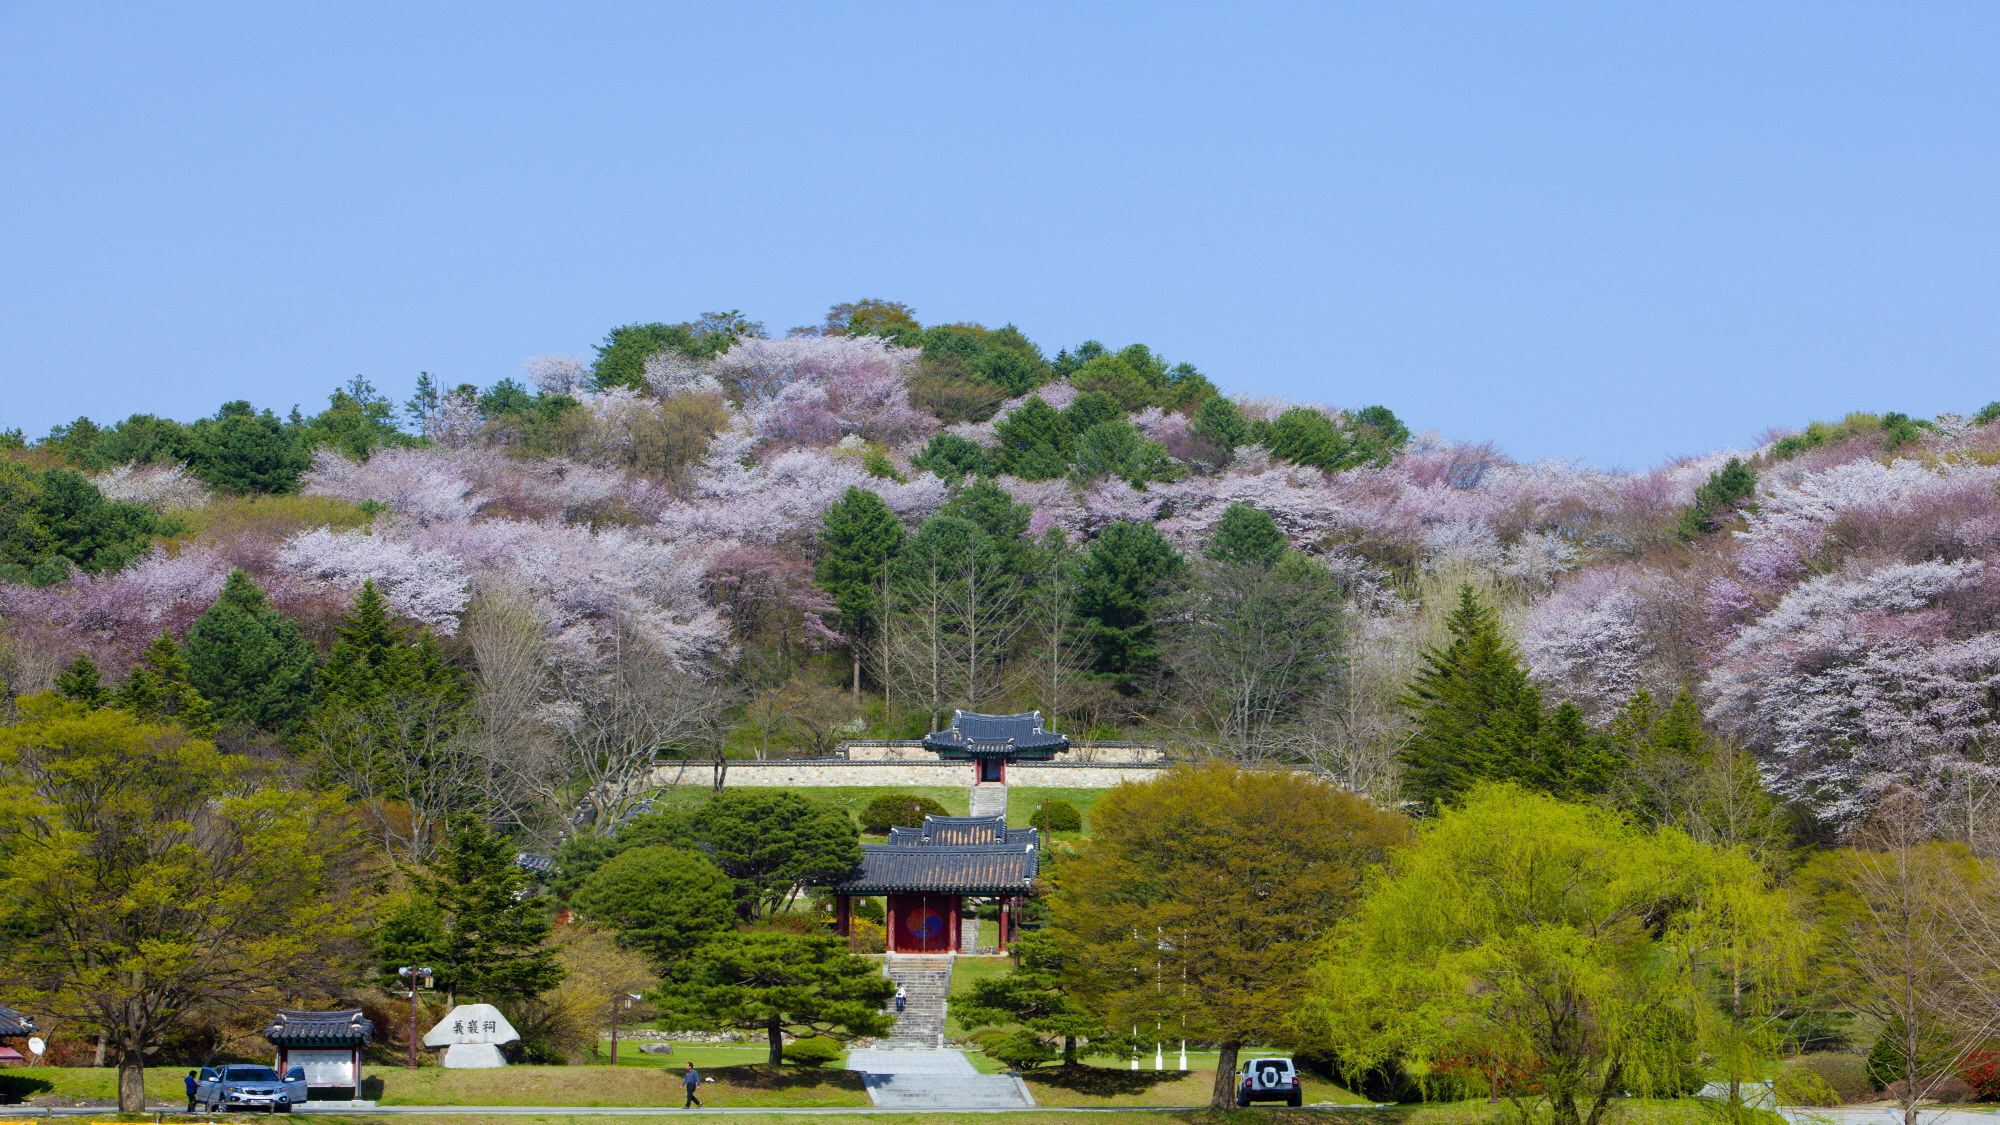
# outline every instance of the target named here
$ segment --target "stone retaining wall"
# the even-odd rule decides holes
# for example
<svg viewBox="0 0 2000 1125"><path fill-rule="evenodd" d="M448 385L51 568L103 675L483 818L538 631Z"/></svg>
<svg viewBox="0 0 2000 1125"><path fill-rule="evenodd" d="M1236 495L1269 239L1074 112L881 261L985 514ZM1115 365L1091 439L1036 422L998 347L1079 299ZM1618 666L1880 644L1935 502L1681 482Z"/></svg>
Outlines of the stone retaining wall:
<svg viewBox="0 0 2000 1125"><path fill-rule="evenodd" d="M969 762L947 762L934 759L927 761L847 761L825 759L730 762L724 787L906 786L969 787L974 783L974 765ZM1007 770L1007 784L1022 787L1105 788L1129 781L1149 781L1169 763L1050 763L1012 763ZM712 774L708 763L692 763L697 768L682 769L679 763L656 767L644 782L647 789L683 784L708 785Z"/></svg>
<svg viewBox="0 0 2000 1125"><path fill-rule="evenodd" d="M1122 764L1127 763L1155 763L1163 758L1163 751L1154 744L1132 743L1099 744L1087 743L1072 746L1053 756L1052 761L1058 763ZM839 754L851 761L937 761L937 753L924 748L920 740L871 741L853 740L840 744Z"/></svg>

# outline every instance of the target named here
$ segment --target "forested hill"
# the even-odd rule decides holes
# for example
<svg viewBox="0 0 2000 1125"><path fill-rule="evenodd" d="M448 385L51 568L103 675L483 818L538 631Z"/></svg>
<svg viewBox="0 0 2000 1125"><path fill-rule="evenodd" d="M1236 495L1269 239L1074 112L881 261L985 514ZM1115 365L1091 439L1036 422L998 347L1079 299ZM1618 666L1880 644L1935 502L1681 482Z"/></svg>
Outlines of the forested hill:
<svg viewBox="0 0 2000 1125"><path fill-rule="evenodd" d="M1496 448L1414 433L1389 409L1222 396L1204 374L1141 347L1087 343L1049 355L1011 326L921 325L906 306L871 300L834 307L826 324L774 339L736 313L614 329L593 357L541 357L493 387L444 386L425 375L400 406L358 378L316 413L281 416L239 400L188 424L139 414L109 425L80 418L38 440L9 434L0 467L1 601L10 692L159 692L186 680L227 745L323 755L339 742L337 707L391 688L448 715L466 790L416 796L394 778L345 776L351 787L407 797L420 817L470 801L545 826L661 744L671 752L820 753L842 734L911 735L953 708L1045 710L1070 731L1156 737L1191 751L1316 762L1355 788L1396 795L1401 754L1418 766L1406 796L1424 797L1432 738L1400 703L1426 651L1490 618L1497 662L1530 675L1506 690L1526 726L1571 724L1566 738L1633 757L1640 719L1686 693L1708 738L1755 753L1771 791L1837 823L1892 784L1914 786L1942 810L1974 806L1994 775L1984 750L1999 704L2000 405L1930 421L1864 413L1637 473L1512 461ZM353 690L339 671L395 650L404 672ZM1491 756L1443 764L1461 773L1500 770Z"/></svg>

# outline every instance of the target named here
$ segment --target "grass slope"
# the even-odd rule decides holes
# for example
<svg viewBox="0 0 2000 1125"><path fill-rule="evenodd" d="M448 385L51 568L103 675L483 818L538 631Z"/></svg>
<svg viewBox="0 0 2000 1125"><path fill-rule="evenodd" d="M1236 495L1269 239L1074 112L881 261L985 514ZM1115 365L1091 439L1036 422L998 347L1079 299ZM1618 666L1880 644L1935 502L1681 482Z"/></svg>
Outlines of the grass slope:
<svg viewBox="0 0 2000 1125"><path fill-rule="evenodd" d="M1309 1108L1295 1110L1264 1104L1247 1111L1177 1110L1091 1111L1088 1125L1231 1125L1254 1122L1258 1125L1507 1125L1516 1120L1510 1107L1486 1105L1483 1101L1371 1109ZM1607 1114L1609 1125L1701 1125L1712 1120L1694 1100L1665 1103L1614 1102ZM808 1118L813 1125L935 1125L968 1119L963 1115L945 1113L817 1114ZM1032 1110L977 1116L996 1125L1080 1125L1075 1112ZM412 1125L410 1117L344 1112L337 1115L293 1115L296 1125ZM505 1118L507 1122L538 1123L545 1125L608 1125L611 1120L601 1116L546 1114ZM805 1125L799 1116L754 1113L727 1115L728 1125ZM659 1125L700 1115L693 1111L616 1117L616 1125ZM422 1125L493 1125L490 1116L443 1114L418 1118ZM91 1120L112 1120L108 1113ZM152 1113L133 1121L153 1119ZM1780 1125L1773 1116L1768 1125Z"/></svg>
<svg viewBox="0 0 2000 1125"><path fill-rule="evenodd" d="M1073 839L1080 835L1088 835L1094 830L1093 812L1098 800L1108 791L1102 788L1038 787L1009 786L1007 798L1007 813L1009 826L1025 827L1042 801L1064 801L1076 807L1083 817L1084 828L1082 833L1061 832L1056 834L1057 839Z"/></svg>
<svg viewBox="0 0 2000 1125"><path fill-rule="evenodd" d="M618 1068L518 1066L492 1070L450 1070L439 1067L405 1070L367 1067L363 1079L380 1078L383 1087L377 1099L382 1105L414 1105L681 1106L683 1098L678 1071L688 1058L659 1060L645 1057L650 1065L626 1065L622 1049ZM863 1107L871 1104L857 1071L792 1067L770 1068L765 1064L703 1065L695 1059L705 1081L699 1097L714 1107Z"/></svg>
<svg viewBox="0 0 2000 1125"><path fill-rule="evenodd" d="M969 814L969 786L880 786L741 787L740 791L788 791L818 802L835 805L849 811L859 822L859 815L869 802L881 795L926 797L935 800L953 816L964 816ZM663 810L701 803L714 793L707 783L710 774L706 763L693 762L688 769L689 784L655 790L647 795Z"/></svg>
<svg viewBox="0 0 2000 1125"><path fill-rule="evenodd" d="M1049 1107L1146 1106L1198 1106L1208 1102L1215 1074L1214 1067L1184 1071L1164 1071L1119 1069L1101 1065L1084 1065L1074 1068L1048 1067L1025 1072L1022 1076L1039 1105ZM1351 1091L1307 1074L1303 1092L1306 1103L1368 1104ZM1151 1060L1143 1060L1142 1066L1150 1067Z"/></svg>

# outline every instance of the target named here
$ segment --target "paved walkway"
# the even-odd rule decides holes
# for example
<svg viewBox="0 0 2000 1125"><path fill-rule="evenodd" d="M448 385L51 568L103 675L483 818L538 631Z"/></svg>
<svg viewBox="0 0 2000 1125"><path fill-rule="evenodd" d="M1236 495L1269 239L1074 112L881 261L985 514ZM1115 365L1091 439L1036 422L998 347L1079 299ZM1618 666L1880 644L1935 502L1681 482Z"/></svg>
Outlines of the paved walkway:
<svg viewBox="0 0 2000 1125"><path fill-rule="evenodd" d="M916 1110L1007 1109L1030 1109L1036 1105L1022 1080L1011 1075L980 1074L959 1050L933 1048L926 1050L857 1050L849 1053L847 1069L860 1071L875 1107Z"/></svg>

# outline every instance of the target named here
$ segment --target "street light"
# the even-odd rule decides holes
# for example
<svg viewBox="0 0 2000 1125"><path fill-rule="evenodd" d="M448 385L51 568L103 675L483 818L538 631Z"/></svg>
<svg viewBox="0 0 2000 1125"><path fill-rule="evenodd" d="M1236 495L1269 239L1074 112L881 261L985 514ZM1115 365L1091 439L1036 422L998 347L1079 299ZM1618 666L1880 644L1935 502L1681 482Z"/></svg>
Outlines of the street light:
<svg viewBox="0 0 2000 1125"><path fill-rule="evenodd" d="M611 1033L610 1066L617 1066L618 1040L618 1013L621 1008L629 1010L633 1001L643 999L639 994L625 993L621 991L612 993L610 1005Z"/></svg>
<svg viewBox="0 0 2000 1125"><path fill-rule="evenodd" d="M417 997L419 989L429 990L432 986L433 970L428 967L406 967L398 968L397 976L408 983L410 990L409 1042L406 1069L415 1069L419 1068L418 1055L418 1020Z"/></svg>

